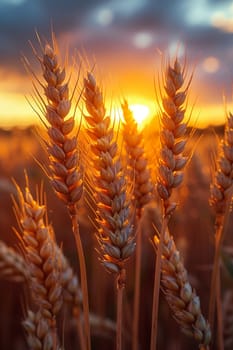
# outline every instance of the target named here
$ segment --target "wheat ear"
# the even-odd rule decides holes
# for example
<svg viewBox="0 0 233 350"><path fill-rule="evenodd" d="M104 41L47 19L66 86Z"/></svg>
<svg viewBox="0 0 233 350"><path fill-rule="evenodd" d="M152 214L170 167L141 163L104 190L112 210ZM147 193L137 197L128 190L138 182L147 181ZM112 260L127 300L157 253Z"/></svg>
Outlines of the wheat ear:
<svg viewBox="0 0 233 350"><path fill-rule="evenodd" d="M24 258L17 252L13 249L12 248L7 246L4 242L0 241L0 276L10 280L12 280L16 282L22 282L27 281L27 280L29 276L27 265Z"/></svg>
<svg viewBox="0 0 233 350"><path fill-rule="evenodd" d="M7 279L17 282L21 282L28 281L30 277L29 267L24 257L22 256L16 251L10 247L7 246L4 242L0 241L0 276ZM75 308L79 308L82 303L82 297L78 279L68 261L61 250L54 241L56 253L60 266L60 275L59 277L62 287L63 298L65 302L69 303Z"/></svg>
<svg viewBox="0 0 233 350"><path fill-rule="evenodd" d="M102 93L96 83L94 76L89 72L84 80L84 95L86 107L88 114L85 118L88 126L86 131L90 139L92 154L92 164L94 171L94 179L93 177L96 204L97 208L97 220L99 227L97 234L101 252L101 259L104 266L112 273L117 274L117 294L118 298L117 305L117 349L120 350L122 346L122 328L122 306L123 290L125 285L126 279L125 261L133 254L135 247L134 237L131 224L129 194L126 187L126 183L120 159L117 154L117 144L114 138L114 131L112 126L110 117L106 115L106 111L103 99Z"/></svg>
<svg viewBox="0 0 233 350"><path fill-rule="evenodd" d="M173 189L181 184L183 177L183 169L188 159L183 154L186 143L186 138L187 124L184 120L185 114L185 108L184 104L186 99L187 92L191 79L191 77L186 87L184 87L185 75L185 70L176 58L173 66L169 63L165 71L164 80L164 94L162 95L161 120L160 140L161 144L158 162L158 172L157 187L158 193L163 203L163 217L162 226L160 234L160 242L157 251L154 284L152 315L151 342L151 350L155 350L157 339L158 317L159 298L161 257L164 235L167 228L168 221L176 207L176 203L171 201L171 197Z"/></svg>
<svg viewBox="0 0 233 350"><path fill-rule="evenodd" d="M56 325L56 316L60 309L63 303L62 292L62 288L60 280L59 262L55 247L54 238L51 234L50 228L46 223L46 209L44 205L39 203L39 198L35 200L32 195L27 184L24 195L17 184L16 185L18 196L18 203L14 200L14 208L19 223L22 240L21 239L25 253L25 258L28 266L29 276L29 282L32 295L35 304L36 304L41 315L46 321L53 335L54 344L57 344Z"/></svg>
<svg viewBox="0 0 233 350"><path fill-rule="evenodd" d="M229 206L232 199L233 191L233 115L229 112L226 123L224 137L221 142L221 145L217 163L217 167L213 181L210 190L210 203L213 207L215 211L215 250L211 284L211 290L209 306L209 320L212 330L214 325L215 307L217 300L218 309L218 313L221 313L221 302L220 279L220 257L221 249L224 237L224 231L226 228L228 217ZM221 336L222 332L219 332L219 339L221 342ZM217 324L221 327L220 323Z"/></svg>
<svg viewBox="0 0 233 350"><path fill-rule="evenodd" d="M143 207L151 200L153 187L150 179L151 177L150 171L148 168L147 160L145 154L143 142L143 136L141 132L139 132L137 125L133 117L133 114L129 107L126 99L122 104L122 108L124 120L123 127L123 138L126 146L127 158L127 166L129 174L129 182L133 183L133 200L137 209L136 218L136 239L135 274L134 299L132 342L132 350L138 350L138 335L139 313L140 297L141 267L142 245L141 218Z"/></svg>
<svg viewBox="0 0 233 350"><path fill-rule="evenodd" d="M188 276L179 252L176 247L173 237L166 230L162 248L161 273L161 288L176 320L180 326L183 333L194 338L203 349L207 349L211 340L211 333L209 323L205 319L201 312L200 304L200 300L195 291L192 287L188 279ZM156 235L154 237L154 243L156 250L158 249L160 238Z"/></svg>
<svg viewBox="0 0 233 350"><path fill-rule="evenodd" d="M58 50L55 38L53 37L53 46L46 44L41 57L35 52L35 54L41 64L45 84L41 84L44 90L45 97L44 99L36 89L38 103L48 124L46 125L48 137L46 143L48 152L50 173L49 174L52 185L58 197L66 203L72 222L72 228L76 243L79 260L81 284L83 299L84 325L86 348L90 350L91 346L90 333L87 277L85 259L79 229L77 204L81 197L83 189L82 173L79 160L78 143L77 138L78 134L75 130L75 111L70 114L72 100L76 91L76 88L70 96L69 93L69 78L66 82L66 74L65 69L59 63ZM75 87L78 85L76 81ZM74 109L76 110L77 104Z"/></svg>
<svg viewBox="0 0 233 350"><path fill-rule="evenodd" d="M185 70L176 58L173 67L169 64L165 71L164 82L164 94L162 97L161 122L160 140L161 146L160 148L157 185L158 194L163 201L165 215L169 215L174 209L177 204L171 201L172 190L180 185L183 179L183 169L187 162L187 157L184 156L184 151L187 140L186 141L187 124L184 120L185 116L185 104L188 88L190 84L191 77L186 87L184 87L185 75Z"/></svg>

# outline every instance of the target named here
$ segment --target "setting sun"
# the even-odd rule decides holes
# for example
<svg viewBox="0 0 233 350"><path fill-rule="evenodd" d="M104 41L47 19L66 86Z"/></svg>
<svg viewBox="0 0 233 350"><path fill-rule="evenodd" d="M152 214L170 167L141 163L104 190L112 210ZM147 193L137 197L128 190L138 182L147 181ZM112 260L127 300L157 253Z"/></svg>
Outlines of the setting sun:
<svg viewBox="0 0 233 350"><path fill-rule="evenodd" d="M138 125L139 125L149 116L150 112L149 108L145 105L141 104L131 104L133 105L129 105L130 110L134 113L133 114L134 118Z"/></svg>

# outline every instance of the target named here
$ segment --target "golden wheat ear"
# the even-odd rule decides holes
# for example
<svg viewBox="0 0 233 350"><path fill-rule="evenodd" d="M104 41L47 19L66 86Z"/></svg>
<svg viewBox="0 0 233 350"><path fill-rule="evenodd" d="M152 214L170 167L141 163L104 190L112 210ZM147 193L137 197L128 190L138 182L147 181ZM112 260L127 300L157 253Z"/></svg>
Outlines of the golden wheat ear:
<svg viewBox="0 0 233 350"><path fill-rule="evenodd" d="M19 275L20 272L29 285L34 303L37 307L37 311L33 313L29 311L28 316L23 323L23 325L28 334L27 339L29 345L33 348L37 349L37 344L41 343L43 349L46 345L49 348L58 342L56 332L56 317L63 303L71 304L74 316L78 324L82 325L80 316L82 313L82 304L83 300L78 279L69 264L62 251L55 242L55 237L52 226L47 223L47 219L46 208L41 198L33 198L27 182L27 185L24 193L16 183L16 187L18 194L17 199L14 199L14 208L20 231L14 230L22 245L24 257L12 255L12 251L3 247L0 251L0 257L2 252L8 253L8 257L4 259L5 264L11 262ZM83 330L81 326L78 336L82 336ZM21 272L22 266L24 270Z"/></svg>
<svg viewBox="0 0 233 350"><path fill-rule="evenodd" d="M165 215L174 210L176 204L170 201L172 190L180 185L183 179L183 170L187 162L187 157L184 156L184 151L187 140L187 123L185 120L185 103L191 79L191 77L186 86L184 86L185 82L185 70L176 57L173 67L170 63L166 68L164 76L164 92L161 97L162 98L161 117L161 124L160 139L161 145L158 163L159 161L158 172L157 187L159 195L164 202Z"/></svg>
<svg viewBox="0 0 233 350"><path fill-rule="evenodd" d="M18 196L19 202L15 197L13 200L16 217L20 228L20 233L15 228L14 230L22 245L23 251L23 255L22 255L10 247L7 246L4 242L0 241L0 276L17 282L25 281L30 283L32 277L30 271L31 266L30 265L27 256L27 249L24 241L29 242L26 244L34 244L35 248L39 249L32 231L30 235L26 236L22 225L23 220L31 220L29 213L32 214L32 210L30 211L27 204L25 204L25 200L23 194L18 185L16 185L18 192ZM44 213L44 217L42 219L47 228L48 237L52 245L51 254L54 250L56 257L56 259L59 263L59 276L58 280L61 282L63 301L69 303L74 308L80 308L82 303L82 293L81 293L79 281L63 252L61 248L59 248L54 239L55 235L53 231L53 227L47 223L47 214ZM38 199L37 200L38 207L43 208L43 204L39 204ZM27 207L27 212L23 210L26 205Z"/></svg>
<svg viewBox="0 0 233 350"><path fill-rule="evenodd" d="M85 118L87 124L86 131L89 137L89 141L91 145L91 164L94 170L93 181L94 192L97 210L97 221L99 226L98 233L98 239L101 250L101 254L100 258L103 264L110 272L119 274L124 267L124 263L133 253L135 246L131 222L131 216L129 194L127 190L126 181L123 168L118 153L118 146L114 137L114 130L112 125L110 116L106 115L106 109L103 100L102 92L98 86L93 75L89 72L84 80L84 95L86 107L88 114Z"/></svg>
<svg viewBox="0 0 233 350"><path fill-rule="evenodd" d="M161 288L170 307L173 316L181 328L181 331L187 335L192 337L197 341L200 346L207 348L211 340L211 332L209 324L201 313L200 300L195 291L192 287L189 281L187 272L185 268L179 252L172 237L167 230L165 233L162 250L161 273ZM156 250L158 249L159 237L155 235L154 238L154 243Z"/></svg>
<svg viewBox="0 0 233 350"><path fill-rule="evenodd" d="M40 310L41 314L49 319L52 323L61 307L63 302L62 295L62 287L60 281L60 266L59 257L57 253L54 236L51 232L51 226L47 224L47 217L45 205L40 203L41 200L38 198L34 199L27 184L24 193L17 184L18 199L14 201L14 207L19 225L19 231L17 234L21 239L27 265L27 269L29 273L29 282L33 300Z"/></svg>
<svg viewBox="0 0 233 350"><path fill-rule="evenodd" d="M40 63L43 79L39 79L32 70L29 63L25 58L26 66L31 73L34 79L33 85L34 89L33 106L46 129L46 135L44 141L47 151L49 162L49 169L47 173L49 176L54 190L58 197L64 201L68 205L74 205L81 199L83 185L82 172L79 159L78 136L78 132L75 126L75 115L80 95L72 110L72 105L74 97L77 93L78 77L74 89L70 94L70 82L71 76L67 77L66 71L66 67L62 65L55 37L53 34L53 40L51 45L47 43L43 45L39 38L40 46L40 53L32 46L34 54Z"/></svg>
<svg viewBox="0 0 233 350"><path fill-rule="evenodd" d="M46 325L46 334L43 336L50 342L52 336L52 341L55 348L58 343L58 339L56 327L56 317L63 303L62 288L60 277L60 264L59 257L56 250L56 246L52 232L50 227L47 223L46 207L42 202L42 198L38 197L34 199L27 182L26 188L23 192L16 183L17 195L17 200L14 200L14 208L19 225L19 231L17 234L21 239L22 246L24 251L27 268L29 274L28 279L29 286L34 304L37 308L37 314L39 313L40 323L42 322L41 327Z"/></svg>

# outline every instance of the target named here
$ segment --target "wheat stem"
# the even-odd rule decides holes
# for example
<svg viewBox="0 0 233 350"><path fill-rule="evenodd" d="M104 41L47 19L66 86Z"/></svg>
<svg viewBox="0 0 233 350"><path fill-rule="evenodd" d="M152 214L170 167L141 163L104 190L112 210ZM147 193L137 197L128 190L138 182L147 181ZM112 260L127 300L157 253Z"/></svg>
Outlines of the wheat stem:
<svg viewBox="0 0 233 350"><path fill-rule="evenodd" d="M116 350L122 350L122 334L123 306L123 294L125 286L126 277L126 273L125 269L122 269L118 275L117 280L117 324L116 343Z"/></svg>
<svg viewBox="0 0 233 350"><path fill-rule="evenodd" d="M156 349L157 337L158 319L159 297L161 269L162 247L163 247L164 237L169 219L176 208L177 203L171 201L171 196L174 188L178 187L183 182L183 172L187 159L184 155L184 150L186 143L187 124L184 120L185 114L185 103L187 92L191 81L191 77L186 88L183 87L185 75L185 70L180 64L176 57L173 67L169 63L164 74L164 95L162 96L161 119L161 126L160 136L161 146L159 160L157 186L158 193L163 203L163 215L162 228L160 234L160 240L158 244L155 270L153 300L151 338L151 350Z"/></svg>
<svg viewBox="0 0 233 350"><path fill-rule="evenodd" d="M75 105L74 112L71 113L71 108L73 97L77 87L78 81L78 77L73 92L70 98L69 88L70 78L66 79L66 71L59 61L58 48L54 34L52 45L46 44L45 46L41 45L42 53L42 57L34 50L35 55L41 64L45 83L41 84L39 79L36 79L37 83L43 88L45 98L34 85L37 104L42 105L41 112L45 119L44 124L47 130L48 137L45 143L47 147L49 162L49 175L54 191L59 198L64 201L68 209L72 222L72 226L78 251L81 277L81 285L83 297L84 324L86 344L86 349L90 350L90 337L89 314L86 271L84 255L79 231L78 218L78 214L76 204L80 199L82 195L83 186L82 173L79 158L79 149L77 133L75 133L75 112L77 108L77 104Z"/></svg>
<svg viewBox="0 0 233 350"><path fill-rule="evenodd" d="M161 272L161 267L162 249L163 249L165 230L166 232L169 217L165 215L163 217L162 226L160 234L160 239L158 245L157 253L156 258L156 263L154 279L153 299L152 310L152 318L151 333L151 337L150 350L156 350L157 338L158 321L159 299L160 284Z"/></svg>
<svg viewBox="0 0 233 350"><path fill-rule="evenodd" d="M134 296L133 317L133 321L132 342L132 348L133 350L137 350L138 348L139 341L138 336L139 314L140 297L141 291L140 285L141 275L141 271L142 249L142 235L140 223L140 216L137 216L137 225L136 242L135 263L135 277L134 292Z"/></svg>
<svg viewBox="0 0 233 350"><path fill-rule="evenodd" d="M232 171L233 159L232 155L233 149L233 115L229 112L225 126L224 136L221 142L221 146L218 158L218 162L210 193L210 203L215 210L215 249L213 267L211 282L211 287L209 307L209 320L210 324L214 329L215 311L216 301L218 306L217 311L221 313L221 298L220 291L216 295L216 290L220 289L220 265L220 257L221 249L225 234L225 232L229 218L229 214L233 191L233 178ZM221 318L221 314L217 316Z"/></svg>
<svg viewBox="0 0 233 350"><path fill-rule="evenodd" d="M84 325L84 330L87 349L88 350L92 349L91 348L90 332L89 311L88 292L87 281L87 277L85 259L82 244L80 235L79 231L78 216L77 209L75 205L69 205L69 212L72 222L72 226L73 232L75 239L77 250L79 258L80 270L80 274L81 286L83 298L83 303Z"/></svg>
<svg viewBox="0 0 233 350"><path fill-rule="evenodd" d="M83 350L85 350L86 349L85 344L85 338L83 332L83 327L80 317L80 315L79 315L77 316L76 317L77 328L79 339L80 345L80 349Z"/></svg>
<svg viewBox="0 0 233 350"><path fill-rule="evenodd" d="M218 349L220 350L224 350L223 331L223 315L222 311L221 292L221 282L220 265L218 268L216 287L216 298L217 316L217 325L218 343Z"/></svg>
<svg viewBox="0 0 233 350"><path fill-rule="evenodd" d="M232 349L233 343L233 330L232 332L233 326L233 321L232 323L233 317L232 318L233 313L232 311L233 301L233 292L232 288L227 290L224 296L223 305L223 314L224 334L224 345L226 350L228 350Z"/></svg>
<svg viewBox="0 0 233 350"><path fill-rule="evenodd" d="M219 273L220 275L219 266L219 262L223 237L222 232L223 226L222 228L222 225L217 227L216 232L216 240L215 244L216 244L214 259L213 265L213 269L211 283L210 295L209 308L209 317L208 317L211 329L213 330L214 326L215 311L216 301L216 289L218 278L220 278Z"/></svg>

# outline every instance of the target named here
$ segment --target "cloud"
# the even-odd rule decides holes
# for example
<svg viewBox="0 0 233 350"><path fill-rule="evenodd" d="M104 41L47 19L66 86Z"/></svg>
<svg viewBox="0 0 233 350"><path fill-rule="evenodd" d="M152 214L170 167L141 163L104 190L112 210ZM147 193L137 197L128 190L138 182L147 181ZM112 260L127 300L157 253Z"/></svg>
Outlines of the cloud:
<svg viewBox="0 0 233 350"><path fill-rule="evenodd" d="M208 57L215 57L221 64L218 70L212 74L207 74L202 69L198 69L198 78L206 84L216 84L216 89L224 83L229 89L232 77L229 72L233 70L232 33L229 29L233 19L232 1L224 0L172 0L78 0L0 0L0 66L6 69L24 71L20 59L20 52L24 52L28 58L32 54L27 40L35 41L35 28L42 36L49 37L52 23L57 36L64 41L69 41L71 47L84 47L88 54L97 56L104 64L108 61L116 64L118 68L124 70L121 62L128 62L133 59L138 64L138 72L143 69L143 62L152 63L157 49L164 51L174 50L174 46L179 45L186 52L191 65L201 65L204 59Z"/></svg>

